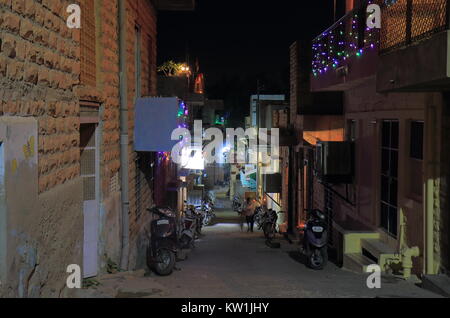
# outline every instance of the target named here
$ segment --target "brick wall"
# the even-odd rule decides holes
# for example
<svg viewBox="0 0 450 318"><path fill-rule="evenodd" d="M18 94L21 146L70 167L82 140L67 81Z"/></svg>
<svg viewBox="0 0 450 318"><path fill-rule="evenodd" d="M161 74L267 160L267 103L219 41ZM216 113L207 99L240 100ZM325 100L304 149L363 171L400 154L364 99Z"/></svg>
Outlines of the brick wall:
<svg viewBox="0 0 450 318"><path fill-rule="evenodd" d="M82 208L82 184L80 179L79 122L79 106L76 89L79 83L80 61L79 32L66 27L66 6L77 1L55 0L0 0L0 113L5 121L26 119L37 122L37 138L27 144L22 151L29 154L37 153L37 165L24 164L9 178L16 181L27 180L24 186L16 186L8 193L8 203L6 208L8 233L19 233L18 237L7 235L7 280L3 285L8 296L35 297L41 295L51 297L63 295L67 264L82 264L83 225ZM20 147L15 140L2 140L14 147ZM32 207L23 207L24 198L33 203ZM19 251L23 251L32 257L24 257Z"/></svg>
<svg viewBox="0 0 450 318"><path fill-rule="evenodd" d="M152 204L152 194L148 186L142 185L140 196L140 204L142 211L138 211L137 198L136 180L139 169L136 169L137 153L135 153L133 148L134 140L134 106L136 93L135 76L135 27L140 26L141 41L141 96L156 96L156 12L149 1L141 0L129 0L127 3L127 62L127 77L129 120L129 147L130 151L129 160L129 181L130 215L130 232L131 252L130 267L141 267L145 262L145 249L142 247L146 244L143 235L143 228L147 223L148 214L145 209Z"/></svg>
<svg viewBox="0 0 450 318"><path fill-rule="evenodd" d="M65 11L69 1L0 0L0 67L1 105L0 112L5 115L38 117L39 123L38 149L39 153L39 193L44 192L75 178L79 175L79 152L77 148L79 141L79 127L77 118L79 111L79 106L76 100L73 89L78 83L79 58L78 33L67 28Z"/></svg>

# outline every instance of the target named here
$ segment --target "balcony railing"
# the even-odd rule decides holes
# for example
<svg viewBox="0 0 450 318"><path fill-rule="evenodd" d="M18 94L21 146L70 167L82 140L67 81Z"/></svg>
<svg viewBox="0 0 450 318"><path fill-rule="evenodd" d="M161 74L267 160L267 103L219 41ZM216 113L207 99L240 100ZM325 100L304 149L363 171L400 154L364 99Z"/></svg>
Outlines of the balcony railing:
<svg viewBox="0 0 450 318"><path fill-rule="evenodd" d="M449 28L450 4L450 0L398 0L390 5L385 4L382 9L382 27L380 37L380 53L383 54L426 38L433 34L440 32Z"/></svg>
<svg viewBox="0 0 450 318"><path fill-rule="evenodd" d="M349 12L332 26L312 41L312 72L315 77L330 70L338 68L344 65L350 59L354 57L360 57L368 50L374 50L378 49L379 43L379 30L367 28L367 18L366 9L368 4L373 3L379 3L383 0L371 1L369 0L359 7Z"/></svg>

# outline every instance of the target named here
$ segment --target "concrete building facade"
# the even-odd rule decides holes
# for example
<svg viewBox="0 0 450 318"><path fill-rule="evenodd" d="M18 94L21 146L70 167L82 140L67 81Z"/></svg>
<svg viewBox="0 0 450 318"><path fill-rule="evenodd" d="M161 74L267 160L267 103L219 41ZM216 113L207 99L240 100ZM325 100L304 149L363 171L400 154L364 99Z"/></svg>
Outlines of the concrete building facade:
<svg viewBox="0 0 450 318"><path fill-rule="evenodd" d="M327 32L315 39L312 44L297 42L291 46L291 122L302 143L291 149L294 153L289 175L296 180L290 199L298 212L293 219L293 228L305 218L304 208L319 208L330 216L331 245L338 251L338 261L350 269L361 271L369 264L378 262L384 270L408 274L410 268L417 275L444 273L448 271L448 171L445 147L446 143L448 98L446 91L448 76L441 77L441 81L432 82L448 64L437 59L428 70L420 67L429 63L424 60L426 43L417 43L412 37L406 43L396 43L391 34L412 27L396 23L394 19L407 15L399 3L382 9L384 25L380 33L369 31L355 17L364 10L367 2L348 2L347 14ZM354 164L351 182L327 182L318 175L318 145L323 142L353 143L353 157L337 157L333 160L353 160ZM415 36L435 45L438 52L448 44L441 41L443 31L447 35L448 21L443 20L442 27L429 23L430 19L446 14L448 8L439 1L431 3L436 9L420 13L422 18L414 20ZM332 34L342 34L343 47L334 50L338 56L319 45L330 41ZM349 26L353 26L353 31L361 29L359 42L348 35ZM424 6L413 6L414 15Z"/></svg>

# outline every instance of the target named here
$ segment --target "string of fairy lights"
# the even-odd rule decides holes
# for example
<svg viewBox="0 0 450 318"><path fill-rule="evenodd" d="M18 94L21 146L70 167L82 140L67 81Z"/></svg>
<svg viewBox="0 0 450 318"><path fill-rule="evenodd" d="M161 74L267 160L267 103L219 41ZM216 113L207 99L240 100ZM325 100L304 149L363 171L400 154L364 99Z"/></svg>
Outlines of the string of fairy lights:
<svg viewBox="0 0 450 318"><path fill-rule="evenodd" d="M187 125L189 113L188 107L185 103L184 101L180 100L177 115L177 124L178 128L188 128L188 123ZM160 164L171 159L171 155L170 152L158 152L157 157L159 165ZM180 136L181 140L182 136Z"/></svg>
<svg viewBox="0 0 450 318"><path fill-rule="evenodd" d="M379 44L379 30L374 28L373 29L366 27L366 17L359 17L359 10L355 10L339 21L330 29L323 33L312 42L312 72L314 76L318 76L343 65L346 60L355 57L359 58L369 50L373 50L377 48ZM374 3L373 0L367 3L369 4Z"/></svg>

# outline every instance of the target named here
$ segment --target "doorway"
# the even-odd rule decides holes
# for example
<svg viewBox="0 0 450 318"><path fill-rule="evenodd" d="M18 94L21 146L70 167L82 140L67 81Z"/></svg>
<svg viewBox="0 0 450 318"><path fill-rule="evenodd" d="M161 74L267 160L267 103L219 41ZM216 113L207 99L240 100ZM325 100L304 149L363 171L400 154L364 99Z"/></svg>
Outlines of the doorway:
<svg viewBox="0 0 450 318"><path fill-rule="evenodd" d="M99 147L98 124L80 124L80 157L81 165L80 170L83 181L83 203L84 225L83 260L83 278L95 277L98 273L98 248L99 226Z"/></svg>

